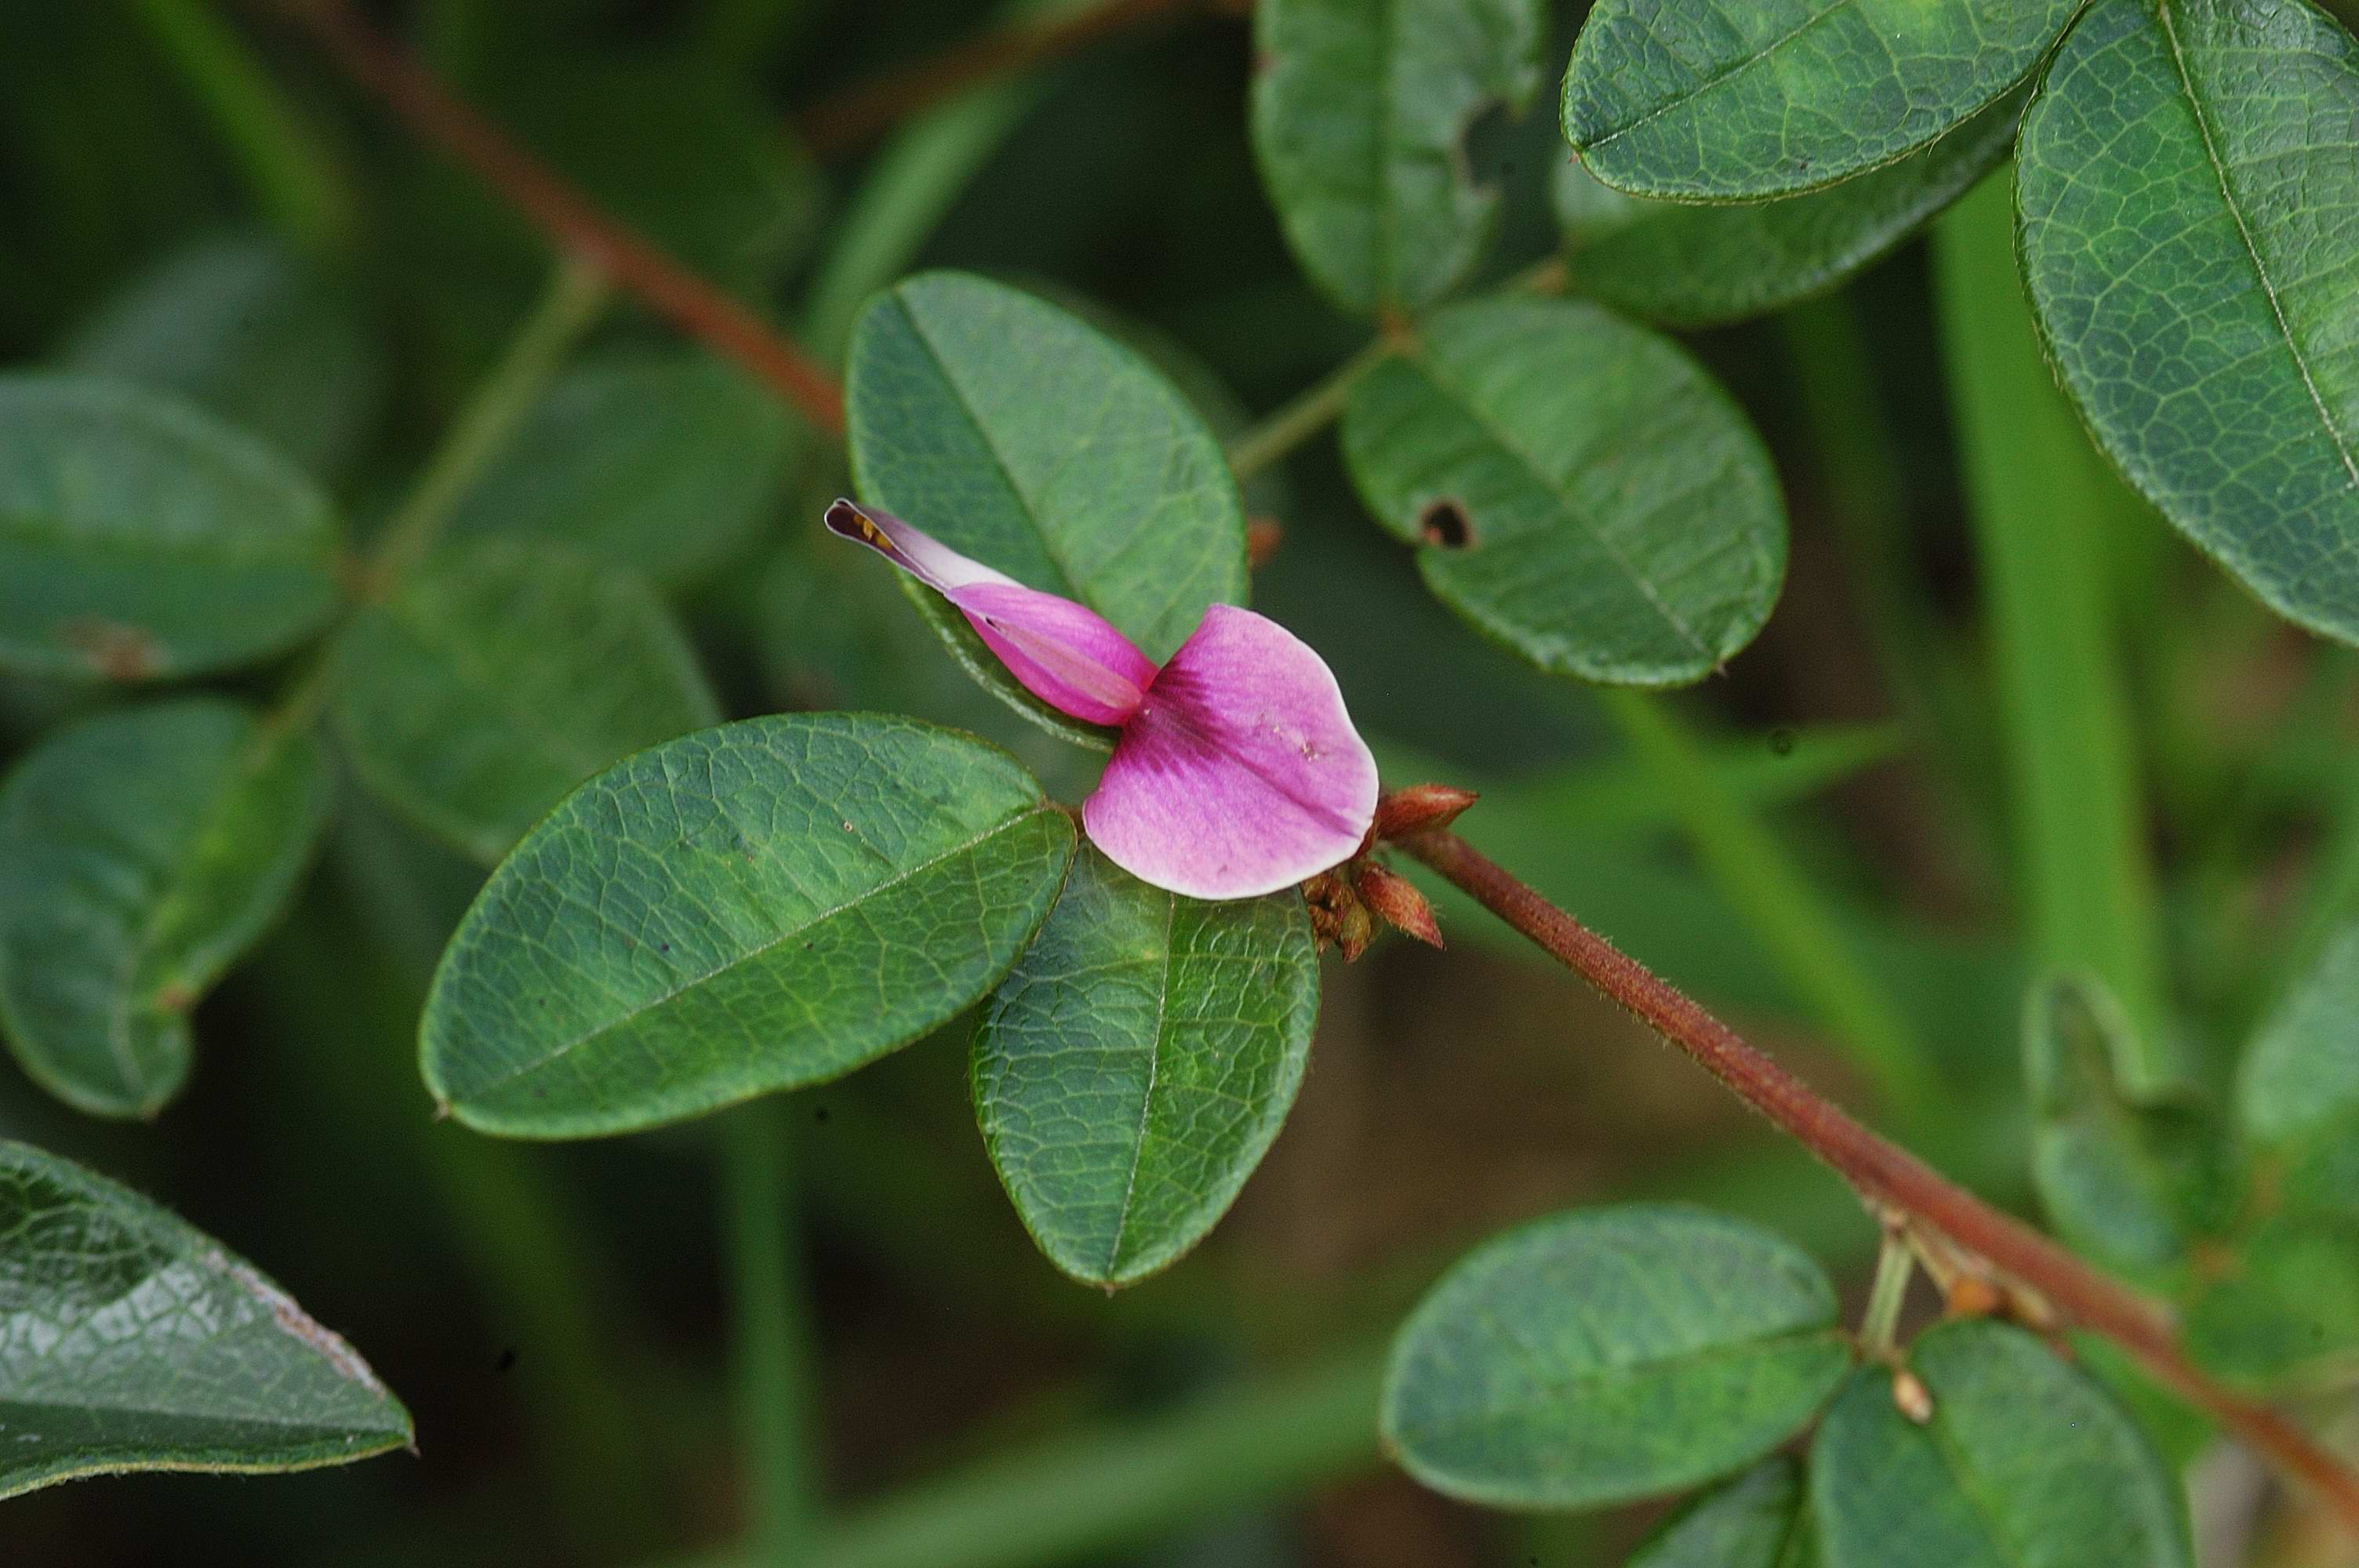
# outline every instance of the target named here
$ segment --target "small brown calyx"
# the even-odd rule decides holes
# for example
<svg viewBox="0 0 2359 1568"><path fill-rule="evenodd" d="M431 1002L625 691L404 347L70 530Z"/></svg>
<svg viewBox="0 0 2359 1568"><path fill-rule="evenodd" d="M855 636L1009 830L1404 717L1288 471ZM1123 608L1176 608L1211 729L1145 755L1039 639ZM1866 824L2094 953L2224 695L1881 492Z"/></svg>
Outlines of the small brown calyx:
<svg viewBox="0 0 2359 1568"><path fill-rule="evenodd" d="M1448 827L1480 797L1473 792L1437 784L1423 784L1405 787L1384 795L1377 804L1371 836L1371 843L1395 840Z"/></svg>
<svg viewBox="0 0 2359 1568"><path fill-rule="evenodd" d="M1357 864L1353 884L1360 901L1378 917L1396 929L1440 950L1445 946L1430 904L1414 884L1384 866L1368 860Z"/></svg>
<svg viewBox="0 0 2359 1568"><path fill-rule="evenodd" d="M1322 954L1332 946L1339 950L1346 962L1355 961L1374 936L1374 920L1352 886L1343 866L1317 874L1301 884L1317 950Z"/></svg>

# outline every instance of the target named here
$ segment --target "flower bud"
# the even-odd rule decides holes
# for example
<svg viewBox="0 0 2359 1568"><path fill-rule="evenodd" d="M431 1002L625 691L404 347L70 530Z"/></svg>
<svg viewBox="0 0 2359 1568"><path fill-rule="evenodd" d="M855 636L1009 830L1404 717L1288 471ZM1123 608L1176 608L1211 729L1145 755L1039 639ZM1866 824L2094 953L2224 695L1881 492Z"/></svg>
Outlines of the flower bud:
<svg viewBox="0 0 2359 1568"><path fill-rule="evenodd" d="M1920 1426L1929 1423L1934 1412L1933 1402L1930 1390L1915 1374L1904 1368L1894 1370L1892 1380L1892 1394L1896 1407L1910 1422Z"/></svg>
<svg viewBox="0 0 2359 1568"><path fill-rule="evenodd" d="M1377 841L1395 839L1446 827L1479 798L1473 792L1435 784L1416 784L1387 794L1377 803L1373 835Z"/></svg>

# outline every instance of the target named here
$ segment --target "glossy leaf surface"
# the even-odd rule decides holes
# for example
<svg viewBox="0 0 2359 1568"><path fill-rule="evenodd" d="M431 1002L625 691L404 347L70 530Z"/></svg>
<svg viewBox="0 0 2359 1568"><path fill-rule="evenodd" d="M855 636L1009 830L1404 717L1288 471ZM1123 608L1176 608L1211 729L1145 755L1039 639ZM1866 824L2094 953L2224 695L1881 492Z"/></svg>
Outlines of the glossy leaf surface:
<svg viewBox="0 0 2359 1568"><path fill-rule="evenodd" d="M335 604L333 567L341 535L326 497L286 460L254 438L177 399L104 381L45 374L0 376L0 667L25 674L134 680L191 675L252 662L286 649L320 626Z"/></svg>
<svg viewBox="0 0 2359 1568"><path fill-rule="evenodd" d="M1702 205L1628 196L1599 182L1576 160L1560 165L1555 178L1556 202L1574 290L1625 312L1673 327L1699 328L1767 314L1832 287L1888 253L1967 189L2006 155L2023 109L2023 95L2013 94L1927 147L1885 168L1821 190L1752 204Z"/></svg>
<svg viewBox="0 0 2359 1568"><path fill-rule="evenodd" d="M1418 308L1440 297L1473 266L1495 222L1500 193L1474 181L1463 145L1471 125L1487 105L1527 109L1538 85L1542 13L1536 0L1269 0L1256 7L1252 124L1255 157L1288 240L1310 276L1343 308L1360 314Z"/></svg>
<svg viewBox="0 0 2359 1568"><path fill-rule="evenodd" d="M1343 418L1343 453L1364 500L1389 531L1420 547L1418 565L1434 593L1475 626L1544 670L1606 683L1665 687L1701 679L1748 643L1767 619L1782 580L1787 549L1783 501L1765 448L1730 397L1675 344L1588 304L1505 297L1454 307L1424 324L1412 349L1380 364L1355 387Z"/></svg>
<svg viewBox="0 0 2359 1568"><path fill-rule="evenodd" d="M1394 1345L1381 1417L1386 1440L1413 1476L1446 1495L1498 1507L1576 1509L1669 1492L1726 1475L1761 1457L1809 1422L1851 1364L1831 1285L1811 1260L1775 1236L1734 1218L1669 1206L1631 1206L1538 1220L1490 1241L1451 1270L1407 1321Z"/></svg>
<svg viewBox="0 0 2359 1568"><path fill-rule="evenodd" d="M1276 1137L1303 1076L1318 1008L1319 973L1302 898L1294 889L1259 899L1205 903L1147 886L1084 846L1038 937L996 991L974 1042L973 1073L977 1112L993 1161L1033 1238L1058 1268L1089 1283L1125 1284L1169 1264L1212 1229Z"/></svg>
<svg viewBox="0 0 2359 1568"><path fill-rule="evenodd" d="M761 1093L832 1079L937 1027L990 990L1028 942L1060 887L1076 835L1071 821L1006 752L917 721L865 715L792 715L753 719L689 735L637 754L569 795L497 869L442 956L420 1028L427 1084L470 1127L520 1137L579 1137L629 1130L701 1113Z"/></svg>
<svg viewBox="0 0 2359 1568"><path fill-rule="evenodd" d="M1568 139L1600 179L1636 194L1708 200L1745 200L1809 190L1878 168L1929 145L1993 103L2033 72L2086 0L1600 0L1582 30L1565 83L1561 122Z"/></svg>
<svg viewBox="0 0 2359 1568"><path fill-rule="evenodd" d="M408 1415L350 1346L312 1320L276 1284L201 1233L127 1189L23 1143L0 1141L0 1498L79 1476L133 1470L288 1471L352 1461L408 1444Z"/></svg>
<svg viewBox="0 0 2359 1568"><path fill-rule="evenodd" d="M2313 5L2253 0L2097 0L2060 49L2025 121L2017 162L2021 256L2034 309L2062 380L2096 437L2129 478L2186 535L2279 613L2321 634L2359 642L2359 42Z"/></svg>
<svg viewBox="0 0 2359 1568"><path fill-rule="evenodd" d="M2189 1568L2191 1556L2180 1489L2132 1419L2102 1387L2023 1331L1982 1320L1963 1320L1930 1329L1909 1346L1909 1365L1932 1397L1931 1421L1920 1427L1897 1409L1889 1370L1868 1367L1857 1372L1822 1422L1811 1453L1810 1484L1824 1568Z"/></svg>
<svg viewBox="0 0 2359 1568"><path fill-rule="evenodd" d="M28 1075L71 1105L97 1115L151 1114L176 1093L190 1067L190 1011L283 908L323 826L331 785L318 743L307 733L268 730L247 708L219 698L195 697L104 713L54 734L18 765L0 791L0 1024Z"/></svg>
<svg viewBox="0 0 2359 1568"><path fill-rule="evenodd" d="M494 538L455 547L427 560L388 600L364 611L342 638L336 717L345 750L370 788L430 831L484 862L495 861L570 789L631 752L719 721L720 710L683 632L661 599L636 579L557 548Z"/></svg>

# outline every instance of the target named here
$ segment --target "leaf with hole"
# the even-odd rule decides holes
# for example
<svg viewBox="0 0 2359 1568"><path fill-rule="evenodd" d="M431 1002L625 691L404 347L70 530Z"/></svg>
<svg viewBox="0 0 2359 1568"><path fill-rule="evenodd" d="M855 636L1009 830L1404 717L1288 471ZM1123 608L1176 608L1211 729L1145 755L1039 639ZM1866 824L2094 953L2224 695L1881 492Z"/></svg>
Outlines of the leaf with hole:
<svg viewBox="0 0 2359 1568"><path fill-rule="evenodd" d="M1038 936L994 996L973 1046L973 1078L977 1114L992 1160L1027 1228L1049 1260L1079 1281L1105 1285L1128 1284L1174 1262L1216 1224L1276 1137L1303 1077L1318 1007L1319 976L1302 897L1293 889L1262 898L1207 903L1147 886L1084 846Z"/></svg>
<svg viewBox="0 0 2359 1568"><path fill-rule="evenodd" d="M241 705L212 697L192 697L104 713L50 735L17 766L0 791L0 1025L27 1075L71 1105L97 1116L150 1115L176 1093L189 1071L192 1045L188 1016L197 1001L282 911L325 823L331 784L320 747L309 732L271 728Z"/></svg>
<svg viewBox="0 0 2359 1568"><path fill-rule="evenodd" d="M2006 157L2026 97L2015 92L1925 148L1884 168L1828 189L1759 203L1704 205L1630 197L1601 183L1578 160L1562 163L1555 178L1556 206L1574 291L1632 315L1676 328L1701 328L1770 313L1835 287L1893 250Z"/></svg>
<svg viewBox="0 0 2359 1568"><path fill-rule="evenodd" d="M965 275L935 272L910 278L875 298L856 323L846 379L852 466L861 497L1024 584L1081 601L1115 625L1153 660L1168 659L1214 602L1243 603L1247 590L1243 507L1222 449L1185 399L1139 357L1067 312L1013 288ZM971 672L1012 707L1054 731L1100 746L1105 740L1050 709L1006 676L958 615L914 586L910 594Z"/></svg>
<svg viewBox="0 0 2359 1568"><path fill-rule="evenodd" d="M1814 1533L1807 1510L1801 1467L1790 1457L1778 1454L1705 1493L1668 1518L1630 1557L1625 1568L1817 1568Z"/></svg>
<svg viewBox="0 0 2359 1568"><path fill-rule="evenodd" d="M550 546L485 538L432 556L384 601L364 610L341 638L335 717L345 751L369 788L423 827L482 861L495 861L569 790L629 753L720 721L720 709L684 633L664 601L639 579Z"/></svg>
<svg viewBox="0 0 2359 1568"><path fill-rule="evenodd" d="M1476 263L1496 222L1501 193L1475 182L1463 146L1471 125L1488 105L1525 111L1538 90L1543 19L1538 0L1266 0L1256 7L1251 126L1255 156L1288 243L1310 277L1341 307L1356 314L1414 310L1446 294Z"/></svg>
<svg viewBox="0 0 2359 1568"><path fill-rule="evenodd" d="M1822 1421L1811 1452L1810 1482L1823 1568L2190 1568L2191 1555L2180 1488L2132 1419L2103 1388L2023 1331L1984 1320L1962 1320L1930 1329L1909 1346L1908 1364L1931 1397L1931 1419L1920 1426L1896 1407L1890 1371L1875 1366L1859 1369Z"/></svg>
<svg viewBox="0 0 2359 1568"><path fill-rule="evenodd" d="M1886 165L1930 146L2032 75L2087 0L1598 0L1578 38L1563 89L1562 126L1567 139L1599 179L1635 194L1708 201L1752 200L1814 189Z"/></svg>
<svg viewBox="0 0 2359 1568"><path fill-rule="evenodd" d="M1355 386L1343 417L1343 454L1362 497L1382 524L1419 548L1419 567L1432 591L1476 627L1546 671L1604 683L1665 687L1703 678L1746 644L1766 622L1782 581L1786 557L1785 508L1767 450L1729 395L1671 341L1585 303L1503 297L1451 308L1425 323L1412 345L1377 366Z"/></svg>
<svg viewBox="0 0 2359 1568"><path fill-rule="evenodd" d="M0 377L0 668L25 675L136 680L200 674L253 662L287 650L318 629L334 608L340 530L327 498L313 482L260 441L173 397L91 378L29 373Z"/></svg>
<svg viewBox="0 0 2359 1568"><path fill-rule="evenodd" d="M0 1141L0 1321L10 1328L0 1339L0 1498L91 1475L147 1470L289 1471L350 1462L408 1444L409 1416L348 1344L305 1314L285 1291L213 1240L128 1189L23 1143Z"/></svg>
<svg viewBox="0 0 2359 1568"><path fill-rule="evenodd" d="M1386 1443L1413 1477L1463 1500L1510 1508L1586 1508L1671 1492L1728 1475L1761 1458L1810 1421L1852 1362L1832 1286L1813 1261L1780 1238L1736 1219L1679 1206L1636 1205L1546 1218L1494 1238L1451 1270L1411 1314L1394 1343L1380 1417Z"/></svg>
<svg viewBox="0 0 2359 1568"><path fill-rule="evenodd" d="M736 369L699 351L611 353L569 369L538 403L453 510L452 531L527 536L580 550L666 587L692 583L745 553L777 504L785 476L790 433L777 402Z"/></svg>
<svg viewBox="0 0 2359 1568"><path fill-rule="evenodd" d="M2034 1117L2031 1148L2034 1181L2055 1227L2077 1249L2118 1270L2153 1276L2185 1265L2192 1241L2228 1221L2233 1206L2224 1138L2200 1103L2136 1094L2130 1087L2140 1051L2132 1025L2103 984L2088 977L2055 975L2032 985L2027 998L2023 1033L2026 1073Z"/></svg>
<svg viewBox="0 0 2359 1568"><path fill-rule="evenodd" d="M2326 636L2359 643L2359 42L2313 5L2249 0L2096 0L2059 52L2025 120L2017 163L2021 262L2036 316L2064 384L2104 449L2174 525L2278 613Z"/></svg>
<svg viewBox="0 0 2359 1568"><path fill-rule="evenodd" d="M364 330L353 297L282 244L266 238L240 236L202 241L174 253L103 306L66 347L61 364L71 371L178 395L266 441L310 471L330 475L342 470L375 422L386 385L386 358Z"/></svg>
<svg viewBox="0 0 2359 1568"><path fill-rule="evenodd" d="M701 1114L760 1094L833 1079L935 1029L991 990L1028 943L1061 886L1076 837L1071 822L1009 756L973 738L913 721L863 714L759 718L698 732L638 753L571 794L497 868L443 954L421 1020L422 1070L435 1097L477 1130L523 1137L582 1137L631 1130Z"/></svg>

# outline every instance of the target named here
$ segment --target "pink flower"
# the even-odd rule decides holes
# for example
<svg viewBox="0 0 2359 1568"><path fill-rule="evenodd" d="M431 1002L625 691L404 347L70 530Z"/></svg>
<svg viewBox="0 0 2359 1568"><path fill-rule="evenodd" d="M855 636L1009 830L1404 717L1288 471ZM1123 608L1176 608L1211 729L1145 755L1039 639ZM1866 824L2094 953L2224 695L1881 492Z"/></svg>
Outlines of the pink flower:
<svg viewBox="0 0 2359 1568"><path fill-rule="evenodd" d="M1205 900L1255 897L1294 884L1352 857L1371 829L1377 795L1376 765L1351 721L1332 674L1315 652L1272 621L1235 606L1214 604L1172 658L1159 667L1107 622L1078 602L1027 587L952 550L896 517L838 500L824 518L832 532L868 546L955 605L1018 682L1063 714L1121 731L1110 762L1082 814L1090 839L1114 863L1154 886Z"/></svg>

